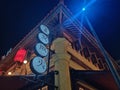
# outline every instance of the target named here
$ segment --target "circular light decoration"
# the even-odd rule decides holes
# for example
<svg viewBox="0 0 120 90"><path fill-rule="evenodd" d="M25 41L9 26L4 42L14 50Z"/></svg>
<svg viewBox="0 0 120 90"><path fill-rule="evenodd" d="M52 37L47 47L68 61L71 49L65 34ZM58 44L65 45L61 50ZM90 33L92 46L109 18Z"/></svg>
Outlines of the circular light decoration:
<svg viewBox="0 0 120 90"><path fill-rule="evenodd" d="M38 39L44 44L48 44L49 41L47 36L45 34L41 33L38 34Z"/></svg>
<svg viewBox="0 0 120 90"><path fill-rule="evenodd" d="M45 72L47 68L47 66L45 60L44 61L41 57L37 56L33 58L30 62L30 67L33 73L37 74L41 74Z"/></svg>
<svg viewBox="0 0 120 90"><path fill-rule="evenodd" d="M41 31L47 35L49 35L50 32L49 31L48 27L45 25L40 25L40 27Z"/></svg>
<svg viewBox="0 0 120 90"><path fill-rule="evenodd" d="M48 49L41 43L37 43L35 47L36 52L41 56L43 56L41 57L47 56L48 52Z"/></svg>

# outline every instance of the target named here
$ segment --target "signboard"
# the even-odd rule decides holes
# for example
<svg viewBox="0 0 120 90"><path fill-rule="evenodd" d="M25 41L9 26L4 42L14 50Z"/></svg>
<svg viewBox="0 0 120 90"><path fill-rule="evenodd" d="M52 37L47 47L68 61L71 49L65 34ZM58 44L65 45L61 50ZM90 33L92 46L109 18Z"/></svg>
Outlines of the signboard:
<svg viewBox="0 0 120 90"><path fill-rule="evenodd" d="M48 49L41 43L37 43L35 47L36 52L41 56L43 56L41 57L47 56L48 52Z"/></svg>
<svg viewBox="0 0 120 90"><path fill-rule="evenodd" d="M40 25L40 30L47 35L49 35L50 31L49 33L49 30L46 25Z"/></svg>
<svg viewBox="0 0 120 90"><path fill-rule="evenodd" d="M14 61L23 62L25 58L27 51L26 50L22 48L23 49L19 49L16 54L14 58Z"/></svg>
<svg viewBox="0 0 120 90"><path fill-rule="evenodd" d="M36 74L41 74L45 72L47 68L47 67L46 63L44 59L38 56L37 56L31 60L30 65L32 72Z"/></svg>
<svg viewBox="0 0 120 90"><path fill-rule="evenodd" d="M42 31L38 34L38 38L40 42L39 44L38 42L35 46L35 48L36 54L39 56L37 56L31 60L30 65L30 67L33 73L37 74L41 74L46 71L47 68L46 63L43 58L44 56L45 58L48 54L48 48L47 50L46 46L49 42L48 38L49 32L50 34L49 30L46 25L40 25L40 30Z"/></svg>
<svg viewBox="0 0 120 90"><path fill-rule="evenodd" d="M48 44L49 41L47 36L45 34L41 33L38 34L38 39L44 44Z"/></svg>

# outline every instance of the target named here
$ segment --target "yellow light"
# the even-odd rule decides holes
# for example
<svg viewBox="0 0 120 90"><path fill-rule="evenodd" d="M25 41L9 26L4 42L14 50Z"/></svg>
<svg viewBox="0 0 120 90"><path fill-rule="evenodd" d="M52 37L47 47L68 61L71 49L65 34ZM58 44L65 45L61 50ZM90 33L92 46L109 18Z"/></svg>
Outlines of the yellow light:
<svg viewBox="0 0 120 90"><path fill-rule="evenodd" d="M12 75L12 72L8 72L8 75Z"/></svg>
<svg viewBox="0 0 120 90"><path fill-rule="evenodd" d="M24 60L23 63L26 64L27 64L27 60Z"/></svg>

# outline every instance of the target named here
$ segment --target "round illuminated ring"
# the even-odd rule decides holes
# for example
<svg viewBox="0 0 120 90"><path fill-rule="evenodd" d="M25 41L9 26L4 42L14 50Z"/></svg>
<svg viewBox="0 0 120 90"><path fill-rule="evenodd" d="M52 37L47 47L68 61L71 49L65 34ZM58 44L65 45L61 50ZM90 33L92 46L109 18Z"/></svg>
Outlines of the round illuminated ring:
<svg viewBox="0 0 120 90"><path fill-rule="evenodd" d="M38 56L34 57L30 62L30 67L32 72L36 74L41 74L45 72L47 68L47 67L46 63L44 59Z"/></svg>
<svg viewBox="0 0 120 90"><path fill-rule="evenodd" d="M48 38L45 34L41 33L38 34L38 39L44 44L48 44L49 42Z"/></svg>
<svg viewBox="0 0 120 90"><path fill-rule="evenodd" d="M38 54L43 57L47 56L48 52L48 49L41 43L37 43L35 47L35 49L37 53Z"/></svg>
<svg viewBox="0 0 120 90"><path fill-rule="evenodd" d="M49 31L48 27L45 25L40 25L40 28L43 33L47 35L49 35L50 32Z"/></svg>

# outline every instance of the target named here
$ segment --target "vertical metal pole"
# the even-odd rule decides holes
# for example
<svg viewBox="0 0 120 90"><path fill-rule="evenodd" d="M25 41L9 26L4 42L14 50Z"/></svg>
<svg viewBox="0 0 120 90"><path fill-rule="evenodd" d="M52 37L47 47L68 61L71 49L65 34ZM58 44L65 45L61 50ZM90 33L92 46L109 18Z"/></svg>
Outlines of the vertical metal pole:
<svg viewBox="0 0 120 90"><path fill-rule="evenodd" d="M49 73L50 65L50 52L51 40L51 32L49 35L49 44L48 49L49 47L48 59L48 63L47 74Z"/></svg>
<svg viewBox="0 0 120 90"><path fill-rule="evenodd" d="M116 70L111 60L105 50L97 35L90 22L87 17L87 15L85 18L90 29L92 33L96 39L100 49L103 54L103 55L110 70L115 80L117 85L118 85L119 90L120 90L120 79L119 75Z"/></svg>

